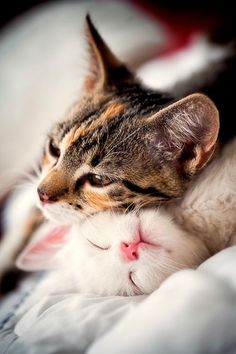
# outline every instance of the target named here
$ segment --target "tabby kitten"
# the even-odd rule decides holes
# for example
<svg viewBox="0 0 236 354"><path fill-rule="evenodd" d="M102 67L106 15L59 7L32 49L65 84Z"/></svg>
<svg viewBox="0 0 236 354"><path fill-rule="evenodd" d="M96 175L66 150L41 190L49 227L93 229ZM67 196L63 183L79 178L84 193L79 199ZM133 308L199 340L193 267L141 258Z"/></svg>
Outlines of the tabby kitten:
<svg viewBox="0 0 236 354"><path fill-rule="evenodd" d="M41 163L42 169L40 180L37 186L38 196L36 201L46 217L60 223L70 224L79 223L86 217L107 210L119 210L124 211L148 205L163 203L181 196L192 178L212 157L217 139L219 127L219 118L217 109L211 100L203 94L195 93L175 101L170 96L143 86L124 64L115 57L99 34L87 15L86 22L86 31L89 50L89 70L84 82L83 95L74 105L63 121L54 126L47 139ZM22 218L19 224L13 221L14 227L8 228L0 250L0 276L14 264L16 257L42 219L32 202L33 209L31 216Z"/></svg>
<svg viewBox="0 0 236 354"><path fill-rule="evenodd" d="M40 205L46 217L68 223L77 222L87 216L109 209L125 209L146 204L165 202L181 196L192 177L206 164L213 154L219 129L218 111L212 101L202 94L193 94L177 101L166 95L143 86L128 69L125 65L116 58L107 46L87 15L86 22L86 31L90 52L90 71L85 79L83 97L75 104L64 120L54 126L47 140L42 161L42 175L38 188Z"/></svg>

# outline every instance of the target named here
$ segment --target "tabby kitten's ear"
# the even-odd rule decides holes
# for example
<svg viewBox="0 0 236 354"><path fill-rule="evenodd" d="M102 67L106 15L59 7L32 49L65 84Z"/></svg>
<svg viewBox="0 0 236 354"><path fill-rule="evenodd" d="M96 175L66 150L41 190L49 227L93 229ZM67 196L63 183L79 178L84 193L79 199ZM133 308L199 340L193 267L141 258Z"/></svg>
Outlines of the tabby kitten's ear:
<svg viewBox="0 0 236 354"><path fill-rule="evenodd" d="M196 93L188 96L172 104L166 108L160 111L154 116L150 118L152 128L153 140L155 144L161 143L163 148L163 155L174 161L177 161L179 170L186 175L192 175L206 164L211 157L214 151L219 131L219 114L217 109L213 102L205 95ZM152 150L155 150L152 142Z"/></svg>
<svg viewBox="0 0 236 354"><path fill-rule="evenodd" d="M96 88L100 88L104 90L113 86L117 86L121 82L128 82L134 80L133 76L123 63L119 61L111 51L98 32L93 24L89 15L87 15L85 25L85 32L87 37L87 41L89 46L89 68L87 76L85 79L84 85L86 90L90 91Z"/></svg>

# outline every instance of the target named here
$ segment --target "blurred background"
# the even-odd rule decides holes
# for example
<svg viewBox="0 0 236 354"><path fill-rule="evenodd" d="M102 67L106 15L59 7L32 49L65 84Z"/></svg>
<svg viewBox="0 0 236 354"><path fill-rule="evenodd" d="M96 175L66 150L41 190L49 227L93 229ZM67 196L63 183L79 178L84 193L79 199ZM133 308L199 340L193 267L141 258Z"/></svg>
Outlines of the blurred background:
<svg viewBox="0 0 236 354"><path fill-rule="evenodd" d="M6 2L1 10L0 27L0 195L4 194L23 172L28 171L39 156L46 133L54 121L61 119L68 108L80 94L86 66L86 47L83 30L85 13L89 12L98 29L115 54L128 63L149 86L167 90L178 80L198 70L206 59L207 53L202 41L203 34L223 23L236 18L234 7L231 1L198 1L194 2L186 1L103 0L71 1L38 1L23 0L13 3Z"/></svg>

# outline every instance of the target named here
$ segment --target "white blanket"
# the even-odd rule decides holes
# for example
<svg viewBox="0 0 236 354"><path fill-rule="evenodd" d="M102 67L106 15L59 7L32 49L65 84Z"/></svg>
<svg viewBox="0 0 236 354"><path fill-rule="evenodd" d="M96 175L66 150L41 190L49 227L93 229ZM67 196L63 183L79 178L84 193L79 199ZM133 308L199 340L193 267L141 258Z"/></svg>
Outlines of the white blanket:
<svg viewBox="0 0 236 354"><path fill-rule="evenodd" d="M236 263L236 245L223 251L206 261L196 270L183 270L174 274L162 283L161 287L149 296L125 297L97 297L86 294L77 294L68 290L57 294L53 292L36 303L19 319L15 329L16 338L5 353L20 354L79 353L100 354L160 354L223 354L236 353L236 279L235 275Z"/></svg>

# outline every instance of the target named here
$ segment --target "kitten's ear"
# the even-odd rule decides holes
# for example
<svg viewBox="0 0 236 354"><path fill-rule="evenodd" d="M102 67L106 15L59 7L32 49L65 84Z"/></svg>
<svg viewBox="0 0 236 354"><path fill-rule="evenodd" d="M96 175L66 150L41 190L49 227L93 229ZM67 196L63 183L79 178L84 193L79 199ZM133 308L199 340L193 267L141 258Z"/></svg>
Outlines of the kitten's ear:
<svg viewBox="0 0 236 354"><path fill-rule="evenodd" d="M154 128L155 143L161 143L163 150L163 155L168 155L170 160L177 161L180 170L188 175L192 175L206 164L211 157L214 151L219 131L219 114L217 109L213 102L205 95L196 93L188 96L171 105L157 113L151 120L156 123Z"/></svg>
<svg viewBox="0 0 236 354"><path fill-rule="evenodd" d="M28 245L26 247L18 257L16 261L17 267L23 270L28 271L36 271L49 269L56 268L57 264L56 256L65 244L69 233L69 226L61 226L53 229L48 232L38 239L34 241L34 240Z"/></svg>
<svg viewBox="0 0 236 354"><path fill-rule="evenodd" d="M133 76L123 63L119 61L111 51L100 35L97 30L93 24L89 15L87 14L85 24L85 32L87 37L87 41L89 46L89 68L88 73L85 79L84 85L86 90L90 91L97 87L104 89L108 87L115 86L120 82L128 81L133 80Z"/></svg>

